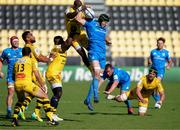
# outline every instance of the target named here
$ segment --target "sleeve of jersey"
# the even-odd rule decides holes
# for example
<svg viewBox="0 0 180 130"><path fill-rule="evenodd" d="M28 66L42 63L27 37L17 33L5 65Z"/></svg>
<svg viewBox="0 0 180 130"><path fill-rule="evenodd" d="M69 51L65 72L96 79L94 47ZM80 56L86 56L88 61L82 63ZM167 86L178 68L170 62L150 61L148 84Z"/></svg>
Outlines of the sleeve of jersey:
<svg viewBox="0 0 180 130"><path fill-rule="evenodd" d="M118 76L116 73L113 77L114 81L119 81Z"/></svg>
<svg viewBox="0 0 180 130"><path fill-rule="evenodd" d="M137 83L137 87L141 89L143 88L143 79L145 78L141 78L139 82Z"/></svg>
<svg viewBox="0 0 180 130"><path fill-rule="evenodd" d="M32 47L32 52L36 59L37 58L41 55L39 54L41 54L39 48L35 47L33 49Z"/></svg>
<svg viewBox="0 0 180 130"><path fill-rule="evenodd" d="M37 62L36 62L32 59L31 58L32 66L32 70L34 71L38 70L38 66Z"/></svg>
<svg viewBox="0 0 180 130"><path fill-rule="evenodd" d="M158 90L157 88L158 92L160 92L164 91L162 84L160 83L162 82L157 82L158 86Z"/></svg>

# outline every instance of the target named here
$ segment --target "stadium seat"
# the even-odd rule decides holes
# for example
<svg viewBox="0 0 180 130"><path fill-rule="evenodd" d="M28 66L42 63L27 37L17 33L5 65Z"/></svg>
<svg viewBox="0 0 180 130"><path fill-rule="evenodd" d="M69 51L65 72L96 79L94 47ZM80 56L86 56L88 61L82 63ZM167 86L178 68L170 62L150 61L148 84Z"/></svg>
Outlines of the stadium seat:
<svg viewBox="0 0 180 130"><path fill-rule="evenodd" d="M163 32L161 31L156 31L156 38L163 37Z"/></svg>
<svg viewBox="0 0 180 130"><path fill-rule="evenodd" d="M148 32L146 31L141 31L140 36L141 34L141 39L147 39L148 37Z"/></svg>

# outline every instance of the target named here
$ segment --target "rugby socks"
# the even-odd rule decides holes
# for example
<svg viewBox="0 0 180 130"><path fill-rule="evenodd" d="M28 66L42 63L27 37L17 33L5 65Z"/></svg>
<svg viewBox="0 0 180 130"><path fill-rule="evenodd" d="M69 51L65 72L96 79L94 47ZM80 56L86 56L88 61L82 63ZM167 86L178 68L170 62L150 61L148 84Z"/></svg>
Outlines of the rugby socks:
<svg viewBox="0 0 180 130"><path fill-rule="evenodd" d="M93 77L93 88L94 96L94 100L98 100L99 99L98 94L98 88L99 80L95 77Z"/></svg>
<svg viewBox="0 0 180 130"><path fill-rule="evenodd" d="M12 111L12 110L11 106L8 106L7 109L7 113L11 113Z"/></svg>
<svg viewBox="0 0 180 130"><path fill-rule="evenodd" d="M132 108L130 101L131 100L127 100L123 102L127 105L127 108Z"/></svg>
<svg viewBox="0 0 180 130"><path fill-rule="evenodd" d="M24 112L25 108L28 106L31 101L33 97L29 96L27 96L23 102L21 108L22 112Z"/></svg>
<svg viewBox="0 0 180 130"><path fill-rule="evenodd" d="M43 107L45 111L46 115L51 122L52 120L52 116L53 112L52 114L52 108L50 104L50 102L48 98L47 98L43 100Z"/></svg>
<svg viewBox="0 0 180 130"><path fill-rule="evenodd" d="M55 113L57 109L58 103L59 100L54 96L51 98L51 103L50 103L53 108L53 112Z"/></svg>
<svg viewBox="0 0 180 130"><path fill-rule="evenodd" d="M60 99L62 94L62 87L57 87L53 89L52 88L53 93L53 97L51 98L51 102L50 103L53 108L53 112L56 112L58 105Z"/></svg>
<svg viewBox="0 0 180 130"><path fill-rule="evenodd" d="M40 110L43 105L43 99L38 98L36 102L37 103L35 109L35 114L39 116L40 114Z"/></svg>
<svg viewBox="0 0 180 130"><path fill-rule="evenodd" d="M87 103L90 103L93 92L93 82L92 82L89 89L88 94L86 98Z"/></svg>
<svg viewBox="0 0 180 130"><path fill-rule="evenodd" d="M15 106L14 111L13 117L14 119L18 119L18 114L20 111L22 103L21 102L17 102Z"/></svg>

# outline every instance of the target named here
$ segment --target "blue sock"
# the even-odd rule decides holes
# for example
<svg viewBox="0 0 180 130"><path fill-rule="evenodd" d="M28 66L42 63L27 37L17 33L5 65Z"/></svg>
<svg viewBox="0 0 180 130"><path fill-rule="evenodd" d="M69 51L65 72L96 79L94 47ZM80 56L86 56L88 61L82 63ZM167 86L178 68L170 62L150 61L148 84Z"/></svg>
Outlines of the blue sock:
<svg viewBox="0 0 180 130"><path fill-rule="evenodd" d="M93 81L92 81L89 89L88 94L86 98L86 100L88 103L92 100L91 99L93 92Z"/></svg>
<svg viewBox="0 0 180 130"><path fill-rule="evenodd" d="M94 99L98 99L97 100L99 99L98 94L98 88L99 80L95 77L93 77L93 87L94 95Z"/></svg>
<svg viewBox="0 0 180 130"><path fill-rule="evenodd" d="M127 108L132 108L131 105L130 100L127 100L123 102L127 105Z"/></svg>
<svg viewBox="0 0 180 130"><path fill-rule="evenodd" d="M160 101L160 97L159 93L155 92L152 94L152 95L154 99L156 102L159 101Z"/></svg>
<svg viewBox="0 0 180 130"><path fill-rule="evenodd" d="M9 106L8 105L7 112L7 113L11 113L12 111L11 107Z"/></svg>

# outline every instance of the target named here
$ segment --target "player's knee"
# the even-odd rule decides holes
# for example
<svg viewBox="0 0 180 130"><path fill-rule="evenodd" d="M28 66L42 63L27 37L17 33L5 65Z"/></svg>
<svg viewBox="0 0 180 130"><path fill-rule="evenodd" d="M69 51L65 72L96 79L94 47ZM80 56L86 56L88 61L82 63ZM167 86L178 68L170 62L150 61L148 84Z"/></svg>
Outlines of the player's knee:
<svg viewBox="0 0 180 130"><path fill-rule="evenodd" d="M14 94L14 88L9 88L8 90L8 94L9 96L13 96Z"/></svg>
<svg viewBox="0 0 180 130"><path fill-rule="evenodd" d="M98 79L100 79L100 69L94 69L94 76Z"/></svg>
<svg viewBox="0 0 180 130"><path fill-rule="evenodd" d="M139 115L144 115L146 112L147 111L147 107L141 106L139 108L138 114L139 112Z"/></svg>
<svg viewBox="0 0 180 130"><path fill-rule="evenodd" d="M122 101L126 101L128 97L127 96L125 93L122 94L115 97L115 100L121 102Z"/></svg>
<svg viewBox="0 0 180 130"><path fill-rule="evenodd" d="M120 95L120 97L122 101L126 101L128 97L126 97L128 96L124 93Z"/></svg>

